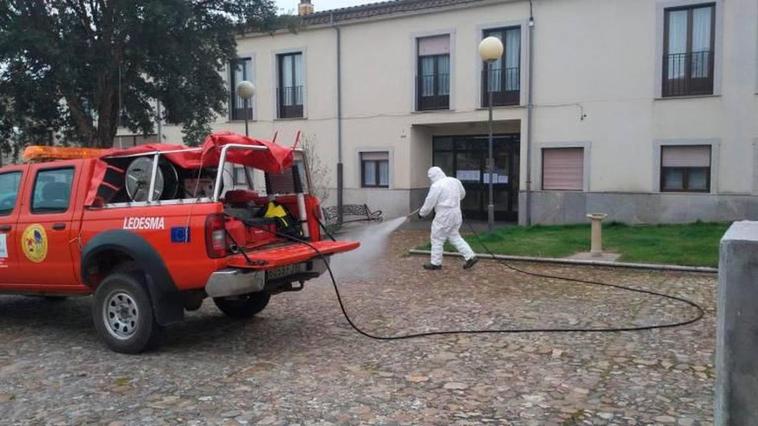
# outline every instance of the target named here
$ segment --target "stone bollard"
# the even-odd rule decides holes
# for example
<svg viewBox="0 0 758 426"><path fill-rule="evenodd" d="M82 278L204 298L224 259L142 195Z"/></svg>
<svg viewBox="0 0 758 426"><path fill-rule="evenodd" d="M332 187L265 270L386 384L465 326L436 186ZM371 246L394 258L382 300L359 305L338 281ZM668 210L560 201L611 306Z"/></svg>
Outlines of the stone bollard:
<svg viewBox="0 0 758 426"><path fill-rule="evenodd" d="M758 425L758 344L758 222L743 221L733 223L722 239L720 245L719 278L717 316L715 415L715 425Z"/></svg>
<svg viewBox="0 0 758 426"><path fill-rule="evenodd" d="M607 214L601 213L592 213L586 215L591 221L591 248L590 252L591 256L599 257L602 256L603 249L602 248L602 222L607 216Z"/></svg>

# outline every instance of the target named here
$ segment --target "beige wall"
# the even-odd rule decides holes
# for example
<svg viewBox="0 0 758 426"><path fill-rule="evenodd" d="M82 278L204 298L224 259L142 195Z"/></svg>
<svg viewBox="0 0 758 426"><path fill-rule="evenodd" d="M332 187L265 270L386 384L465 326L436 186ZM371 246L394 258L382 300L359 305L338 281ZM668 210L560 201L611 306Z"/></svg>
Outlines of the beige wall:
<svg viewBox="0 0 758 426"><path fill-rule="evenodd" d="M676 0L535 0L534 83L533 190L540 190L540 147L574 145L590 148L587 189L591 192L628 192L649 193L658 191L658 151L661 144L694 141L714 141L713 194L747 194L758 190L754 143L758 138L758 6L755 0L717 0L717 95L683 99L661 99L659 86L663 7L686 2ZM382 203L398 214L409 209L411 190L427 187L426 170L431 163L431 135L447 132L483 132L487 111L480 108L480 63L476 49L483 28L522 23L522 106L495 108L500 131L521 131L521 189L525 188L527 49L528 1L494 1L447 11L342 26L343 155L346 199ZM239 56L252 56L257 89L251 135L267 138L278 130L280 143L289 144L299 129L318 145L323 162L334 165L337 161L336 78L336 31L330 27L283 34L248 37L239 40ZM451 111L414 113L415 37L451 33ZM275 120L275 54L290 50L303 50L305 61L305 119ZM391 189L360 189L358 151L384 149L391 153ZM220 118L214 128L244 132L243 124ZM182 138L178 128L166 126L167 140L177 141ZM336 186L336 172L333 165L331 186Z"/></svg>
<svg viewBox="0 0 758 426"><path fill-rule="evenodd" d="M656 143L713 140L721 141L713 160L719 159L714 169L712 193L751 193L753 163L751 142L757 135L758 99L756 85L758 3L751 0L717 1L716 47L717 59L717 95L683 99L660 99L660 61L656 61L662 42L662 6L703 3L694 1L569 0L557 2L539 2L534 14L539 17L535 40L535 149L542 143L560 141L590 141L592 147L590 191L653 192L658 191L657 170L653 170ZM588 118L579 120L578 105L553 106L549 104L580 104Z"/></svg>

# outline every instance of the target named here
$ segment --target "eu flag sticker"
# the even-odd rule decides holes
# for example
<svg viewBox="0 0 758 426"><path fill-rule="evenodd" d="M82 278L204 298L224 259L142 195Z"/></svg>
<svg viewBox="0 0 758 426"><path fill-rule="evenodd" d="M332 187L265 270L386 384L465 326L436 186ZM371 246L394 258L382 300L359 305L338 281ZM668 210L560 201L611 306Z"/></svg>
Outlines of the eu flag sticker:
<svg viewBox="0 0 758 426"><path fill-rule="evenodd" d="M180 227L171 227L171 243L190 243L190 228L182 226Z"/></svg>

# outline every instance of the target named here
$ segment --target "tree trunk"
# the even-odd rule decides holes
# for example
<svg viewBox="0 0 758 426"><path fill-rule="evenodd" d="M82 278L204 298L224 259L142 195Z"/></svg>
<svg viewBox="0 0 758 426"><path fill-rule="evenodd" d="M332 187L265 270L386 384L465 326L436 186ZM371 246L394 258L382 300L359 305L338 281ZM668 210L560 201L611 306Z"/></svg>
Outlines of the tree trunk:
<svg viewBox="0 0 758 426"><path fill-rule="evenodd" d="M119 104L118 99L117 72L112 68L107 72L98 77L97 89L98 103L98 123L96 139L97 147L104 148L108 148L112 147L119 123ZM114 67L117 71L117 66Z"/></svg>
<svg viewBox="0 0 758 426"><path fill-rule="evenodd" d="M90 116L84 112L80 101L74 96L69 94L65 96L65 99L72 118L77 129L77 132L80 136L82 145L86 147L90 147L94 145L95 140L95 131Z"/></svg>
<svg viewBox="0 0 758 426"><path fill-rule="evenodd" d="M118 14L118 9L123 5L116 1L103 4L101 11L101 35L98 48L103 59L107 59L108 66L106 71L98 77L96 95L98 111L97 147L108 148L112 147L120 122L120 104L119 99L121 90L120 83L120 76L124 43L123 35L114 37L114 30L116 26L115 18Z"/></svg>

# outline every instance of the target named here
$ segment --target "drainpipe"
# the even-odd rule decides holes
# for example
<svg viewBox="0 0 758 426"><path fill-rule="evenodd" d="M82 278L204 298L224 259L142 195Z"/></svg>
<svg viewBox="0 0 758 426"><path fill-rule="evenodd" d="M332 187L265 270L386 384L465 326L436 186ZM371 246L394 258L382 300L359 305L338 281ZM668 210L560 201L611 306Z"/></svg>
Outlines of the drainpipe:
<svg viewBox="0 0 758 426"><path fill-rule="evenodd" d="M527 93L528 100L527 109L527 120L526 175L526 197L525 207L526 225L529 226L532 224L531 199L532 168L531 151L533 127L533 76L534 62L533 58L534 20L532 10L532 0L529 0L530 13L528 25L529 29L528 52L528 76L527 80L528 84Z"/></svg>
<svg viewBox="0 0 758 426"><path fill-rule="evenodd" d="M336 32L336 64L337 68L336 72L337 84L337 160L337 199L338 223L342 225L343 219L343 193L344 187L342 153L342 118L341 64L341 34L340 27L334 24L334 16L333 12L330 16L331 23Z"/></svg>

